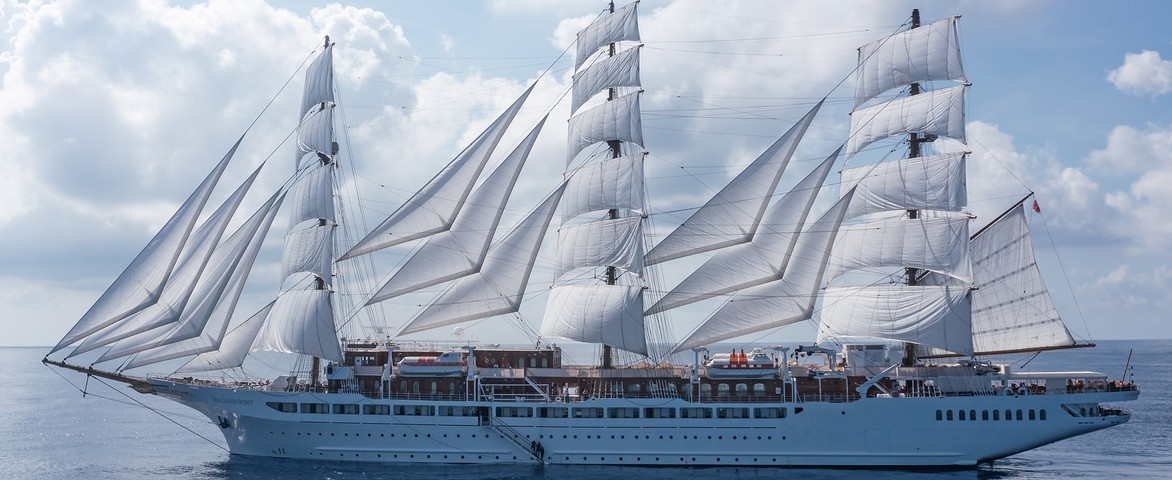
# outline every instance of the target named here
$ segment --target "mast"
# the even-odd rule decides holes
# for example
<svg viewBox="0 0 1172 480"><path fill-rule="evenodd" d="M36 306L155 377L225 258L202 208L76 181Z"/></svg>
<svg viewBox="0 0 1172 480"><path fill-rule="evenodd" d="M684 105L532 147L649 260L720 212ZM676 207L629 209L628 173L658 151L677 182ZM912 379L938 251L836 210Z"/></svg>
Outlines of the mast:
<svg viewBox="0 0 1172 480"><path fill-rule="evenodd" d="M902 361L902 366L912 367L917 363L916 344L909 342L904 342L904 355ZM920 143L926 140L921 140L918 133L912 131L909 135L909 149L908 158L916 158L921 156L920 150ZM917 278L919 274L919 269L914 267L905 267L906 283L909 287L917 285ZM920 27L921 21L918 9L913 9L911 19L911 30ZM920 94L920 86L917 81L909 86L909 96L914 96ZM907 210L907 217L912 220L917 219L919 215L919 211L914 209Z"/></svg>
<svg viewBox="0 0 1172 480"><path fill-rule="evenodd" d="M605 367L613 366L613 349L648 355L643 313L643 209L642 198L643 158L643 139L640 114L639 45L624 49L620 42L639 42L636 2L619 9L609 5L597 20L578 33L565 177L569 186L562 201L563 224L558 233L558 266L540 331L542 335L604 346L599 364ZM579 157L579 153L596 144L605 144L604 150ZM582 108L597 95L604 101L590 108Z"/></svg>
<svg viewBox="0 0 1172 480"><path fill-rule="evenodd" d="M608 344L603 344L602 355L600 364L602 368L613 368L612 347ZM617 282L617 274L615 265L606 266L605 281L607 285L615 285ZM617 140L609 140L607 143L612 158L618 158L621 153L621 142ZM607 218L612 220L619 219L619 213L617 208L612 208L608 210ZM607 101L613 101L616 96L616 87L609 87L607 90ZM608 44L608 57L614 57L616 50L616 45L614 41ZM612 0L608 5L609 14L615 13L615 6Z"/></svg>
<svg viewBox="0 0 1172 480"><path fill-rule="evenodd" d="M909 143L908 158L878 163L842 172L844 186L857 188L848 216L853 222L843 226L836 240L827 275L832 283L847 272L864 269L897 267L904 279L894 286L880 282L848 282L825 290L819 338L870 337L906 342L904 365L914 365L919 348L939 349L966 356L972 354L971 310L972 265L967 241L969 216L946 213L965 211L964 154L924 157L921 145L942 135L964 143L964 100L968 82L963 74L955 16L921 25L918 11L913 11L911 28L859 48L855 95L846 155L853 156L870 144L885 139L903 139ZM956 281L929 283L920 278L925 271L940 273ZM922 87L929 81L953 81L960 85L929 90ZM902 90L911 94L884 99L880 94ZM869 215L889 211L896 214L895 218ZM929 216L924 211L941 212Z"/></svg>

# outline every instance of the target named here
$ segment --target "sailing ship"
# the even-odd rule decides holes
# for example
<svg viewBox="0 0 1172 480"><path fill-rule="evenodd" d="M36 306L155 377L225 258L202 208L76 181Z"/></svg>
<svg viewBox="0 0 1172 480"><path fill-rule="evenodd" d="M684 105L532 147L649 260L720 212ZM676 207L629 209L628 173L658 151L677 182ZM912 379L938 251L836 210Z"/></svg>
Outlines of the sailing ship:
<svg viewBox="0 0 1172 480"><path fill-rule="evenodd" d="M297 123L294 175L229 235L227 227L258 173L254 172L207 218L200 214L242 138L43 362L130 384L136 390L174 400L204 414L219 427L232 454L364 462L796 466L972 466L1129 421L1130 413L1107 404L1137 399L1136 384L1093 372L1021 372L987 359L1001 354L1086 346L1076 343L1058 316L1034 259L1023 200L970 236L964 153L923 154L939 136L964 141L965 74L961 65L956 16L923 26L916 11L909 28L860 48L849 139L780 197L776 191L800 141L824 102L819 102L720 191L653 246L644 230L650 211L644 190L638 4L609 8L577 36L564 178L510 230L500 228L506 204L545 120L541 120L488 174L484 171L532 86L449 163L364 238L339 245L346 210L336 203L339 146L334 133L333 47L328 38L308 70ZM397 337L519 312L523 298L544 292L547 300L534 346L518 348L458 341L446 346L416 344ZM280 206L287 210L280 290L272 302L243 316L234 310ZM444 289L389 338L344 339L339 327L388 299L437 285ZM195 377L200 372L237 369L256 351L283 352L305 359L299 371L269 379L242 381ZM717 351L717 343L817 318L820 344ZM376 285L346 273L375 251L414 242L414 254ZM670 310L716 298L724 301L687 335L668 344L656 335ZM878 141L907 135L908 157L865 164L856 161L831 183L829 171ZM700 254L709 258L665 294L650 288L658 264ZM559 217L552 285L530 285L539 250ZM562 356L567 341L603 345L597 364L570 364ZM139 375L132 371L181 358L187 362L170 375ZM821 187L836 183L841 193L828 209L813 211ZM928 90L928 82L952 85Z"/></svg>

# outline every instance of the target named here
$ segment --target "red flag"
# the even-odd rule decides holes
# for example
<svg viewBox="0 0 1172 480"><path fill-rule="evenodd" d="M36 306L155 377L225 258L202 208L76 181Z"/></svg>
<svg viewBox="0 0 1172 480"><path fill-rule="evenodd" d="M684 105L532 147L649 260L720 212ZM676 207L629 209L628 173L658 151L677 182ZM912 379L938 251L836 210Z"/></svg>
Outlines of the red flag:
<svg viewBox="0 0 1172 480"><path fill-rule="evenodd" d="M1032 210L1037 213L1040 213L1041 210L1039 205L1036 199L1035 199L1032 206Z"/></svg>

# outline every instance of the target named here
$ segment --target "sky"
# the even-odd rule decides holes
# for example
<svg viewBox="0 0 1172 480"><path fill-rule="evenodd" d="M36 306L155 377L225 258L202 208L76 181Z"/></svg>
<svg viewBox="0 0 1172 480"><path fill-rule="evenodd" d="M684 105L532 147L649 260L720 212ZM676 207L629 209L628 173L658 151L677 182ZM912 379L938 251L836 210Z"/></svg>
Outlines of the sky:
<svg viewBox="0 0 1172 480"><path fill-rule="evenodd" d="M0 132L10 163L0 171L0 313L0 345L54 345L103 292L235 141L248 132L218 194L221 199L260 162L268 163L242 210L250 212L282 184L294 168L287 136L294 124L303 64L327 33L335 43L344 167L354 167L368 220L377 222L417 189L535 80L539 85L502 146L512 146L546 112L550 119L520 180L505 226L536 204L564 169L566 102L557 103L570 81L573 36L606 6L601 2L541 0L391 2L139 1L116 2L0 0ZM939 150L969 150L970 208L979 227L1032 190L1043 212L1030 218L1042 271L1068 326L1079 340L1172 338L1166 316L1172 281L1172 121L1172 37L1165 25L1172 3L1134 0L1123 7L1098 1L759 1L647 0L640 4L643 57L643 106L651 225L661 237L825 96L828 100L790 167L803 174L847 138L854 49L898 30L917 6L926 21L960 14L960 38L968 80L967 145L942 138ZM273 257L254 268L254 277L273 279L250 286L246 303L262 304L277 289L279 238L264 247ZM479 323L468 328L477 339L505 342L521 338L515 329ZM782 341L813 340L813 325L799 324L762 337ZM388 325L400 325L413 301L388 302ZM681 313L676 333L685 333L703 311ZM829 193L818 199L822 209L835 199Z"/></svg>

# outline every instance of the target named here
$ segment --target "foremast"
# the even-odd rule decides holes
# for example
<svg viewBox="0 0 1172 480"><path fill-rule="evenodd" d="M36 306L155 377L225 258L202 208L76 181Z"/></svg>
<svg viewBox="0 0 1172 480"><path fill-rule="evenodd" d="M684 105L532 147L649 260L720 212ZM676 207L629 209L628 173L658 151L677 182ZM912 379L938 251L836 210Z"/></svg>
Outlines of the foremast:
<svg viewBox="0 0 1172 480"><path fill-rule="evenodd" d="M337 166L335 158L339 150L334 134L334 84L332 57L333 45L327 35L323 41L323 51L307 69L298 121L294 159L295 183L290 192L289 230L285 233L282 260L281 289L271 310L251 349L304 354L311 357L309 385L315 389L319 384L320 360L324 358L336 362L343 360L336 327L333 297L335 232L338 224L334 202L334 176Z"/></svg>

